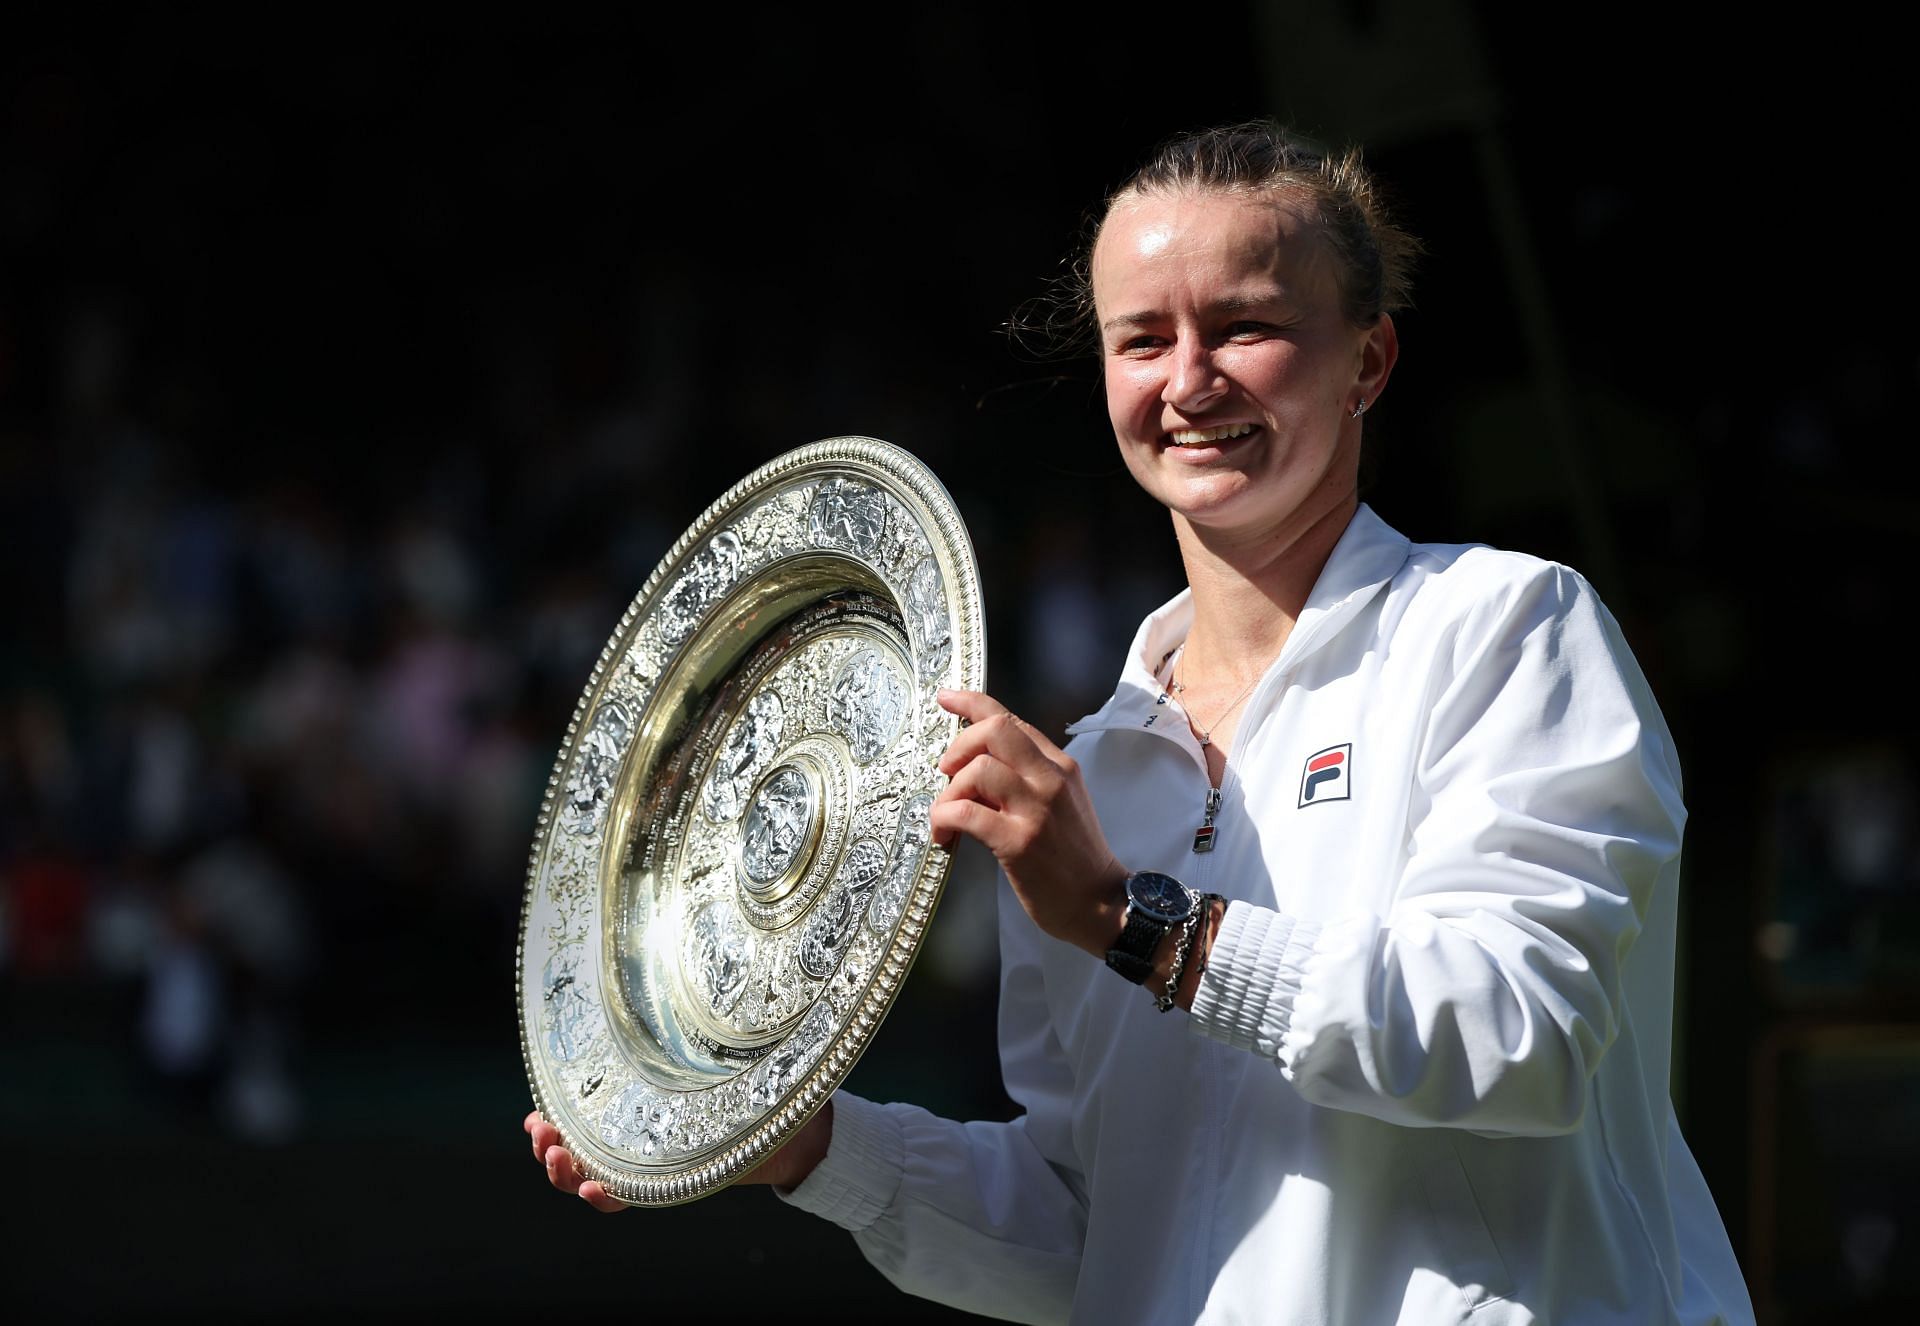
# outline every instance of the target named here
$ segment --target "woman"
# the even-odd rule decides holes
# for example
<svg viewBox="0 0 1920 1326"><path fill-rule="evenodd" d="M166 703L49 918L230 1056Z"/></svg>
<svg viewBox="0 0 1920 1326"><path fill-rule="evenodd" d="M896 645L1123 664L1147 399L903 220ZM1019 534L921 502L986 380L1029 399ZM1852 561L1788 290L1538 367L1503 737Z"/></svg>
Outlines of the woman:
<svg viewBox="0 0 1920 1326"><path fill-rule="evenodd" d="M1617 627L1585 582L1567 568L1485 548L1411 545L1357 500L1364 413L1389 385L1411 241L1384 219L1358 158L1326 159L1263 124L1176 140L1112 197L1090 255L1090 288L1114 433L1133 477L1171 513L1190 588L1141 625L1114 697L1060 748L983 694L945 693L942 704L970 721L941 761L952 780L931 814L937 838L977 837L1003 867L1001 1048L1008 1091L1027 1111L1011 1124L960 1124L842 1094L754 1177L853 1231L866 1255L902 1288L988 1314L1030 1321L1622 1322L1751 1320L1751 1308L1716 1211L1675 1125L1667 1089L1677 866L1683 811L1672 741ZM576 1175L552 1128L526 1122L554 1183L606 1209L618 1205Z"/></svg>

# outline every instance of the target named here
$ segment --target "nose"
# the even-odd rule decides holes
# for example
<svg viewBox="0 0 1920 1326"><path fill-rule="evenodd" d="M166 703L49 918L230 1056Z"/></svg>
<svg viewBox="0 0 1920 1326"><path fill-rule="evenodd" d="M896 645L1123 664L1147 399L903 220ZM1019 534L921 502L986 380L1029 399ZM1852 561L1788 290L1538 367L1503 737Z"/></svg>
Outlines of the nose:
<svg viewBox="0 0 1920 1326"><path fill-rule="evenodd" d="M1227 392L1227 380L1214 361L1210 348L1195 337L1181 337L1175 345L1168 361L1167 376L1162 393L1163 402L1189 415L1205 408Z"/></svg>

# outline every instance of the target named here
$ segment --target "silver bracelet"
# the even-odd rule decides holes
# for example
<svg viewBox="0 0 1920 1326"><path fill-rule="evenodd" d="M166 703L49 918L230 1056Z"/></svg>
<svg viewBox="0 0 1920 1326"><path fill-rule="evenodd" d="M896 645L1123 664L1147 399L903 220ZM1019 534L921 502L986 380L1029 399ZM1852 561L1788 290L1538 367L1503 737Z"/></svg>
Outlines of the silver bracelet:
<svg viewBox="0 0 1920 1326"><path fill-rule="evenodd" d="M1200 915L1200 908L1196 906L1183 925L1175 950L1164 992L1155 999L1156 1008L1163 1013L1170 1011L1175 1005L1175 998L1186 958Z"/></svg>

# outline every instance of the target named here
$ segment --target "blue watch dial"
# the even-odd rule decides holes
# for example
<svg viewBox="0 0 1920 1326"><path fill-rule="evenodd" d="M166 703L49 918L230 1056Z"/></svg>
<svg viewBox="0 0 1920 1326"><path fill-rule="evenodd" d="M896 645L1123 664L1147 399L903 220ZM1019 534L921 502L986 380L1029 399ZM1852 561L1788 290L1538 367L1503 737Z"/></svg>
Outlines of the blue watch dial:
<svg viewBox="0 0 1920 1326"><path fill-rule="evenodd" d="M1170 924L1184 920L1192 905L1190 892L1181 883L1170 876L1156 872L1139 872L1129 877L1127 884L1128 899L1135 908L1158 920Z"/></svg>

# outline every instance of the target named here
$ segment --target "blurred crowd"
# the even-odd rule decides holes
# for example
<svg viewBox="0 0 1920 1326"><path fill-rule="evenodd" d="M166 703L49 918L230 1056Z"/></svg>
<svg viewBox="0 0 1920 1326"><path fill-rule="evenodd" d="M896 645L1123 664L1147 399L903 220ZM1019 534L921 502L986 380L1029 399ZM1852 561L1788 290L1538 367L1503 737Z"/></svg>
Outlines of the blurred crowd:
<svg viewBox="0 0 1920 1326"><path fill-rule="evenodd" d="M59 615L32 637L8 633L0 685L0 962L18 982L56 985L89 975L124 985L140 1062L168 1094L210 1105L244 1135L285 1136L300 1119L287 1061L318 962L406 960L431 977L434 948L456 935L500 933L518 902L519 867L557 735L535 718L578 687L620 605L605 588L559 574L507 590L485 570L475 513L459 504L366 503L344 512L296 474L239 496L195 473L191 457L136 429L115 439L95 465L41 488L34 524L56 534L15 571L58 587ZM398 979L370 971L363 988L392 998Z"/></svg>

